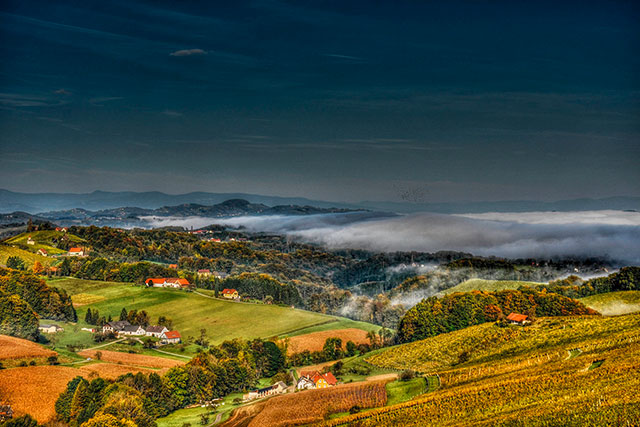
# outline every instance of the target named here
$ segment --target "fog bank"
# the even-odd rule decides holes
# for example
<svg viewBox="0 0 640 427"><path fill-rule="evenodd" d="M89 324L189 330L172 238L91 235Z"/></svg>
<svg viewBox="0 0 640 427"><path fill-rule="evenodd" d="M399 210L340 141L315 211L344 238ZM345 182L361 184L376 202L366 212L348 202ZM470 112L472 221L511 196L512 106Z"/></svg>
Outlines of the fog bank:
<svg viewBox="0 0 640 427"><path fill-rule="evenodd" d="M224 219L195 219L181 218L173 222L166 219L154 222L154 226L167 225L181 225L215 223L237 227L243 225L247 230L288 234L304 241L321 244L333 249L346 248L356 248L382 252L401 251L416 251L431 252L446 250L470 252L476 255L516 258L586 257L606 257L623 264L640 264L640 213L616 211L580 212L540 212L449 215L423 213L404 216L382 217L369 213L329 214L325 215L240 217Z"/></svg>

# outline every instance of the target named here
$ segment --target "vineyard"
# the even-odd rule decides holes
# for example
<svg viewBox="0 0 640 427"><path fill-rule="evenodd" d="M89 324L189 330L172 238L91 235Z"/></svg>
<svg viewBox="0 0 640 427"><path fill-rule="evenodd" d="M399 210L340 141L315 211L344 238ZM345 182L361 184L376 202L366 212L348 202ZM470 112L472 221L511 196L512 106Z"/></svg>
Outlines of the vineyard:
<svg viewBox="0 0 640 427"><path fill-rule="evenodd" d="M340 329L315 332L303 335L299 335L288 338L288 354L292 354L301 352L305 350L312 351L321 351L326 340L328 338L336 337L342 339L343 349L347 342L352 340L355 344L368 343L367 332L361 329L348 328L346 329Z"/></svg>
<svg viewBox="0 0 640 427"><path fill-rule="evenodd" d="M478 354L465 363L447 367L447 362L441 360L437 372L441 380L440 389L408 402L334 420L321 422L321 426L430 426L458 425L462 419L466 425L546 426L551 425L575 426L590 425L640 425L640 397L628 391L640 389L640 314L612 318L581 318L565 319L559 324L542 320L541 331L528 331L503 340L488 349L478 349ZM431 353L427 348L434 346L437 337L394 348L372 358L372 362L399 365L404 361L406 367L435 369L436 364L428 359ZM494 336L481 329L487 325L471 328L482 333L479 340ZM571 358L569 350L580 348L580 354ZM603 363L591 369L592 363L600 359ZM470 334L474 331L464 330L452 334Z"/></svg>
<svg viewBox="0 0 640 427"><path fill-rule="evenodd" d="M6 369L0 371L0 394L3 400L11 404L17 416L23 415L28 413L41 423L48 421L55 415L54 405L60 393L65 390L68 382L78 375L87 377L88 373L74 368L58 366L36 366L30 367Z"/></svg>
<svg viewBox="0 0 640 427"><path fill-rule="evenodd" d="M310 390L276 397L266 401L264 407L251 421L248 425L249 427L268 426L286 426L306 424L319 421L329 414L348 411L355 406L362 408L371 408L385 405L387 398L385 380L375 382L365 382L349 384L323 389Z"/></svg>
<svg viewBox="0 0 640 427"><path fill-rule="evenodd" d="M184 362L162 357L149 356L145 355L103 350L87 350L77 353L84 357L90 357L97 360L99 354L101 361L127 365L155 368L171 368L171 367L184 364Z"/></svg>
<svg viewBox="0 0 640 427"><path fill-rule="evenodd" d="M31 341L19 338L4 335L0 335L0 360L31 358L37 358L55 356L57 353L51 350L45 348Z"/></svg>

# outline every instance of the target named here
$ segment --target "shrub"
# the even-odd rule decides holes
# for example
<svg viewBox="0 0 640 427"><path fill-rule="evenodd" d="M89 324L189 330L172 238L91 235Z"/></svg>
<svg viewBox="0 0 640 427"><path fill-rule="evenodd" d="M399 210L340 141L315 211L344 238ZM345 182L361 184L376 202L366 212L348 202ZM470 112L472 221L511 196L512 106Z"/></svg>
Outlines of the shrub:
<svg viewBox="0 0 640 427"><path fill-rule="evenodd" d="M403 371L400 376L400 380L403 381L408 381L416 377L415 371L409 369L404 371Z"/></svg>

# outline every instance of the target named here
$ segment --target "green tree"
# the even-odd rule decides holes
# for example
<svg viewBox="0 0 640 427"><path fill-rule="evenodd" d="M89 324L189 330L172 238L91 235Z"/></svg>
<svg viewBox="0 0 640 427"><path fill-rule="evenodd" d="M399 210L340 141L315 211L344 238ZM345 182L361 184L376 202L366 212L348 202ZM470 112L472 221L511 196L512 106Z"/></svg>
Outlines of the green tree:
<svg viewBox="0 0 640 427"><path fill-rule="evenodd" d="M7 260L5 265L9 268L17 270L24 270L25 266L24 262L20 257L16 256L10 256Z"/></svg>
<svg viewBox="0 0 640 427"><path fill-rule="evenodd" d="M356 344L352 341L348 341L346 344L346 354L348 357L355 356L357 349L357 348Z"/></svg>

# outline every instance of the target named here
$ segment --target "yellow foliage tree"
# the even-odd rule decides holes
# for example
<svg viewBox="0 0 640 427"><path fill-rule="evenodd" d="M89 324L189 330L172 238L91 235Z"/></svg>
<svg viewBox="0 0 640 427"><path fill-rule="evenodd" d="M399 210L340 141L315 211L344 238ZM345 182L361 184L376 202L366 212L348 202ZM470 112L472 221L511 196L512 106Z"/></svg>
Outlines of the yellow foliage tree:
<svg viewBox="0 0 640 427"><path fill-rule="evenodd" d="M123 418L119 419L112 415L108 414L102 414L94 417L87 421L82 427L137 427L135 422Z"/></svg>
<svg viewBox="0 0 640 427"><path fill-rule="evenodd" d="M32 269L33 273L36 274L41 274L43 273L45 269L44 267L39 261L35 261L33 266Z"/></svg>

